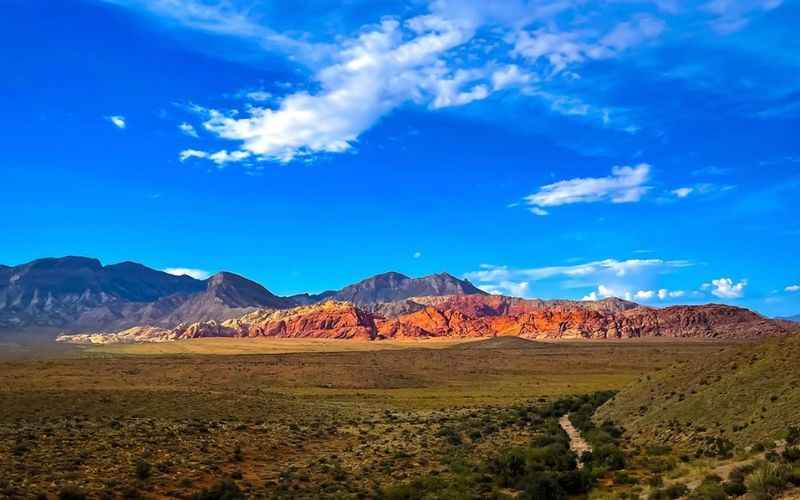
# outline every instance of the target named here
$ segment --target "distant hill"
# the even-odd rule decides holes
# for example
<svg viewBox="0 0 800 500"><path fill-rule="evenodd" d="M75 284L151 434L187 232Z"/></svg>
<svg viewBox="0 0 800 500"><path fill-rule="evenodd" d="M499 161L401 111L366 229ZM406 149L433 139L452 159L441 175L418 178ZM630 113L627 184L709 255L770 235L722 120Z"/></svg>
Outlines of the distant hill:
<svg viewBox="0 0 800 500"><path fill-rule="evenodd" d="M315 338L375 340L437 338L489 338L484 342L477 342L475 348L510 348L533 347L536 343L526 339L616 339L648 337L744 339L784 335L800 328L792 323L769 320L745 309L719 305L687 306L659 309L615 301L582 302L570 301L536 301L497 296L462 295L441 297L424 297L386 304L370 309L344 301L326 301L284 310L256 309L240 317L221 322L213 320L182 324L172 329L134 329L121 334L114 331L94 331L81 335L60 337L63 342L90 343L136 342L158 342L206 337L307 337ZM409 312L398 312L408 308L410 303L417 305ZM385 313L398 314L390 317Z"/></svg>
<svg viewBox="0 0 800 500"><path fill-rule="evenodd" d="M98 328L117 328L146 324L151 325L174 326L183 321L221 320L239 316L254 308L277 308L294 306L293 301L275 296L258 284L231 273L220 273L206 280L197 280L187 276L176 276L135 263L129 262L104 266L96 258L71 257L39 259L23 265L0 267L0 328L15 329L30 327L57 327L69 329Z"/></svg>
<svg viewBox="0 0 800 500"><path fill-rule="evenodd" d="M131 262L103 266L97 259L83 257L44 258L18 266L0 266L0 332L33 328L114 333L133 327L156 327L125 337L130 340L145 331L148 338L193 338L198 331L207 336L218 330L206 323L220 324L228 320L240 321L225 328L225 336L283 336L282 328L293 336L382 339L441 337L492 337L498 335L535 339L592 339L658 337L689 338L753 338L784 335L800 329L796 323L765 318L747 309L717 304L653 308L614 298L597 301L541 300L490 295L466 281L445 273L413 278L394 272L376 275L336 291L280 297L253 281L225 271L203 280L173 275ZM256 312L280 325L246 327ZM347 319L358 318L354 324L333 317L325 328L319 321L334 310ZM272 312L297 308L290 319ZM181 332L169 332L183 323ZM303 325L315 325L304 333ZM328 302L340 305L330 308Z"/></svg>
<svg viewBox="0 0 800 500"><path fill-rule="evenodd" d="M623 390L612 400L601 407L596 416L599 420L609 418L623 426L635 443L647 445L668 445L693 451L704 446L706 437L723 437L740 446L746 446L769 439L781 438L784 431L791 425L800 425L800 371L797 364L800 359L800 336L793 335L724 349L715 355L700 359L649 375Z"/></svg>
<svg viewBox="0 0 800 500"><path fill-rule="evenodd" d="M787 317L779 318L784 320L789 321L800 323L800 314L796 315Z"/></svg>
<svg viewBox="0 0 800 500"><path fill-rule="evenodd" d="M410 278L399 273L386 273L369 278L338 291L282 297L276 296L262 286L241 276L226 272L219 273L206 280L199 280L186 276L176 276L131 262L103 266L97 258L68 256L59 258L44 258L17 266L0 265L0 330L16 330L31 328L52 328L70 330L97 330L112 331L137 326L174 327L181 323L228 320L258 309L286 309L331 299L358 304L368 311L380 309L386 313L393 307L400 307L405 311L423 307L416 303L400 304L404 299L424 295L486 294L468 282L444 273L418 278Z"/></svg>
<svg viewBox="0 0 800 500"><path fill-rule="evenodd" d="M291 297L305 304L327 300L345 301L360 305L388 303L421 296L480 295L488 295L484 291L479 289L466 280L459 279L447 273L440 273L418 278L412 278L396 272L388 272L368 278L337 291L330 291L317 295L300 295Z"/></svg>

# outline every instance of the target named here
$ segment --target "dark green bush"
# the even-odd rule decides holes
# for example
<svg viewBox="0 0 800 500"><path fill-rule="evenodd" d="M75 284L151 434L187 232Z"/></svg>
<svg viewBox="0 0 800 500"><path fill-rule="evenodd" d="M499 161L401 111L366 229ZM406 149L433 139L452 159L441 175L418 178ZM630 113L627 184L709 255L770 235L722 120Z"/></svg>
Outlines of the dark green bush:
<svg viewBox="0 0 800 500"><path fill-rule="evenodd" d="M78 488L74 486L68 486L61 489L58 495L59 500L85 500L88 498L85 492Z"/></svg>
<svg viewBox="0 0 800 500"><path fill-rule="evenodd" d="M747 489L745 485L741 482L733 482L730 481L723 483L723 489L728 496L741 496L747 493Z"/></svg>
<svg viewBox="0 0 800 500"><path fill-rule="evenodd" d="M719 482L704 482L688 495L688 500L727 500L727 495L722 486Z"/></svg>
<svg viewBox="0 0 800 500"><path fill-rule="evenodd" d="M151 465L146 461L140 458L135 465L135 474L136 478L143 481L151 477L152 470Z"/></svg>

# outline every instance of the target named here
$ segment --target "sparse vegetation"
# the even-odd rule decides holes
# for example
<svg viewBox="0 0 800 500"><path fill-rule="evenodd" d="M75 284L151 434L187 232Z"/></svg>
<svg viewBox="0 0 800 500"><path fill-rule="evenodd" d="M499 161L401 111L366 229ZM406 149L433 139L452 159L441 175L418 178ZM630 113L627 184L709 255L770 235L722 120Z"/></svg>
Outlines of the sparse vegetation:
<svg viewBox="0 0 800 500"><path fill-rule="evenodd" d="M13 498L48 492L51 498L73 493L90 498L149 498L160 495L205 499L268 498L474 498L562 498L604 489L621 498L677 493L676 487L668 477L697 458L665 443L640 448L628 446L628 434L609 418L592 418L596 408L606 402L616 390L639 378L656 380L663 375L652 370L720 350L720 344L630 343L545 344L534 349L425 349L242 356L135 356L92 352L88 357L0 364L0 495ZM556 421L565 412L595 451L576 458ZM716 483L727 495L747 488L752 470ZM779 463L790 463L798 453L792 448L775 451ZM780 405L791 399L780 391ZM780 437L791 434L787 426ZM579 457L586 466L578 470Z"/></svg>

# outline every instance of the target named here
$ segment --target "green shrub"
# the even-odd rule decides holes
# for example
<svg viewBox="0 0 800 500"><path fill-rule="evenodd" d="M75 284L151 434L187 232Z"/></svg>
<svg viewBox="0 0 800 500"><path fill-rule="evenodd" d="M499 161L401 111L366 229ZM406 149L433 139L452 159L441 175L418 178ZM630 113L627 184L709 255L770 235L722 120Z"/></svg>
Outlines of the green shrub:
<svg viewBox="0 0 800 500"><path fill-rule="evenodd" d="M747 490L754 499L758 500L765 499L763 500L771 499L784 489L792 474L791 468L783 464L764 463L758 468L747 478L746 483Z"/></svg>
<svg viewBox="0 0 800 500"><path fill-rule="evenodd" d="M747 489L743 482L732 482L728 481L728 482L723 483L723 489L728 496L741 496L747 493Z"/></svg>
<svg viewBox="0 0 800 500"><path fill-rule="evenodd" d="M594 449L591 456L592 464L598 466L606 468L610 470L617 470L625 468L625 456L621 449L614 445L601 445Z"/></svg>
<svg viewBox="0 0 800 500"><path fill-rule="evenodd" d="M58 495L59 500L85 500L88 498L86 494L78 488L74 486L68 486L61 489Z"/></svg>
<svg viewBox="0 0 800 500"><path fill-rule="evenodd" d="M557 478L551 473L540 472L533 475L526 479L523 496L519 497L526 500L562 500L568 498L568 496L559 483Z"/></svg>
<svg viewBox="0 0 800 500"><path fill-rule="evenodd" d="M800 444L800 426L790 426L787 431L787 435L786 440L787 446L794 446Z"/></svg>
<svg viewBox="0 0 800 500"><path fill-rule="evenodd" d="M783 451L782 456L783 460L790 462L800 462L800 448L796 447L788 447Z"/></svg>
<svg viewBox="0 0 800 500"><path fill-rule="evenodd" d="M135 474L136 478L143 481L148 479L151 475L152 471L151 465L146 461L140 458L135 465Z"/></svg>
<svg viewBox="0 0 800 500"><path fill-rule="evenodd" d="M718 482L704 482L688 495L688 500L727 500L727 495L721 484Z"/></svg>
<svg viewBox="0 0 800 500"><path fill-rule="evenodd" d="M647 500L674 500L686 496L689 491L687 486L683 484L675 484L663 489L657 489L651 492Z"/></svg>

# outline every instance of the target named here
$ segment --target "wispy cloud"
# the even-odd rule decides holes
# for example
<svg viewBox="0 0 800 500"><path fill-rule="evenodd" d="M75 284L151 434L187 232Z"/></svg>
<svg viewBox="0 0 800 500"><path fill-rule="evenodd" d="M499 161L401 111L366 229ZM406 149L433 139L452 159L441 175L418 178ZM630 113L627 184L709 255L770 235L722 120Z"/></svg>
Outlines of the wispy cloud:
<svg viewBox="0 0 800 500"><path fill-rule="evenodd" d="M800 285L796 284L792 284L794 285L785 286L784 291L789 292L791 293L800 291Z"/></svg>
<svg viewBox="0 0 800 500"><path fill-rule="evenodd" d="M556 280L564 287L583 287L587 283L601 283L616 282L615 288L622 290L620 296L624 296L624 290L637 290L633 283L622 287L622 283L626 281L636 282L651 275L692 266L693 262L684 260L655 259L629 259L625 260L607 259L571 265L528 268L513 268L506 266L486 264L481 265L479 270L466 273L464 277L475 283L481 288L492 293L505 293L515 289L517 295L524 290L526 294L533 293L532 284L548 280ZM607 284L605 289L609 291L613 285ZM657 291L653 294L658 295Z"/></svg>
<svg viewBox="0 0 800 500"><path fill-rule="evenodd" d="M710 22L710 26L716 31L722 34L730 34L741 30L748 25L752 16L759 12L767 12L773 10L782 5L783 0L711 0L703 5L703 9L713 15L714 19Z"/></svg>
<svg viewBox="0 0 800 500"><path fill-rule="evenodd" d="M610 176L593 178L579 178L560 181L540 187L538 191L524 198L525 202L531 207L551 207L579 203L589 203L607 201L614 203L626 203L637 202L646 194L650 187L646 185L649 179L651 165L643 163L635 166L614 166Z"/></svg>
<svg viewBox="0 0 800 500"><path fill-rule="evenodd" d="M686 292L682 290L670 290L662 288L657 290L641 289L633 292L623 288L617 288L601 284L594 290L585 296L580 300L589 301L593 301L613 297L642 302L647 302L655 300L661 301L665 301L677 299L684 297Z"/></svg>
<svg viewBox="0 0 800 500"><path fill-rule="evenodd" d="M161 270L164 272L172 275L179 276L185 275L199 280L204 280L208 278L211 274L210 272L204 270L191 268L173 267L175 268L166 268Z"/></svg>
<svg viewBox="0 0 800 500"><path fill-rule="evenodd" d="M126 120L124 116L118 115L112 115L107 117L108 120L116 127L120 129L125 129L126 127Z"/></svg>
<svg viewBox="0 0 800 500"><path fill-rule="evenodd" d="M689 196L694 190L694 188L688 187L683 187L681 188L674 189L670 192L678 198L685 198Z"/></svg>
<svg viewBox="0 0 800 500"><path fill-rule="evenodd" d="M186 122L182 122L178 127L180 131L187 135L191 137L198 138L198 134L194 126Z"/></svg>
<svg viewBox="0 0 800 500"><path fill-rule="evenodd" d="M252 155L247 151L235 151L229 152L226 150L221 150L213 153L209 153L205 151L193 149L187 149L180 152L179 157L180 161L183 162L192 158L203 159L207 159L215 163L217 166L222 167L229 163L237 163L247 160Z"/></svg>

